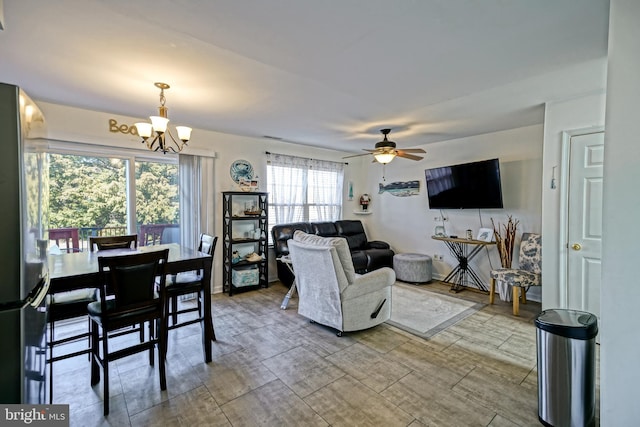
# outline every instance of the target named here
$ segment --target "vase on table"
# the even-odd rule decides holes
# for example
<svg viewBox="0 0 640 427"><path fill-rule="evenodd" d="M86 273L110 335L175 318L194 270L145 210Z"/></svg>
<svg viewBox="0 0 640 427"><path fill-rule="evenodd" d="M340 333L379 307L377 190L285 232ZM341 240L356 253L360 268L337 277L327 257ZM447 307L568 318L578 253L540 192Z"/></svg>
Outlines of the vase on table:
<svg viewBox="0 0 640 427"><path fill-rule="evenodd" d="M514 219L509 214L507 223L503 225L499 224L496 226L492 217L491 221L493 226L496 245L500 258L502 268L511 268L516 232L519 221ZM496 281L496 289L501 300L511 302L512 300L512 287L507 285L500 281Z"/></svg>

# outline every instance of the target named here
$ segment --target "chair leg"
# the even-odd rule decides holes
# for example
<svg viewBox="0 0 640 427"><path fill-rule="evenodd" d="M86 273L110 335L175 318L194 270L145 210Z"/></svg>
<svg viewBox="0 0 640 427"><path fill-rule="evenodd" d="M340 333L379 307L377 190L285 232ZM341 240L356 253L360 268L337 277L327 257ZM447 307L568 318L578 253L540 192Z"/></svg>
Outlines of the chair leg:
<svg viewBox="0 0 640 427"><path fill-rule="evenodd" d="M166 317L160 319L158 326L158 338L158 348L159 368L160 382L161 390L166 390L167 386L166 381L166 376L165 363L167 347L167 342L168 336L167 332L168 322L168 317L164 316Z"/></svg>
<svg viewBox="0 0 640 427"><path fill-rule="evenodd" d="M88 324L87 326L87 330L90 331L91 329L91 324L92 322L90 317L88 315L87 317ZM89 334L87 339L88 343L88 347L89 349L92 348L91 339L91 334ZM89 361L91 360L91 356L90 351L87 356Z"/></svg>
<svg viewBox="0 0 640 427"><path fill-rule="evenodd" d="M110 407L109 388L109 363L108 340L108 333L103 330L103 356L102 360L103 370L103 384L104 414L105 416L109 414Z"/></svg>
<svg viewBox="0 0 640 427"><path fill-rule="evenodd" d="M494 304L495 294L495 282L496 282L494 278L491 278L490 281L490 287L489 300L489 304Z"/></svg>
<svg viewBox="0 0 640 427"><path fill-rule="evenodd" d="M92 322L90 331L91 337L91 354L90 352L91 360L91 386L96 385L100 380L100 374L98 360L99 347L98 325L94 322Z"/></svg>
<svg viewBox="0 0 640 427"><path fill-rule="evenodd" d="M178 296L174 296L170 298L171 306L172 320L172 324L175 325L178 323L177 315L178 307Z"/></svg>
<svg viewBox="0 0 640 427"><path fill-rule="evenodd" d="M522 304L526 304L527 303L526 298L526 292L525 288L522 288L521 290Z"/></svg>
<svg viewBox="0 0 640 427"><path fill-rule="evenodd" d="M157 338L155 334L156 331L154 330L155 322L153 321L149 321L149 340L154 340L152 339ZM154 362L155 356L154 352L155 350L155 345L154 347L153 345L149 347L149 362L150 366L154 366ZM160 356L162 353L160 350L159 352Z"/></svg>
<svg viewBox="0 0 640 427"><path fill-rule="evenodd" d="M49 404L53 404L53 361L52 363L53 355L53 350L54 332L54 322L52 321L49 325L49 340L48 344L49 362Z"/></svg>
<svg viewBox="0 0 640 427"><path fill-rule="evenodd" d="M519 295L520 287L516 286L512 286L512 290L513 296L512 294L513 304L513 315L518 316L519 316Z"/></svg>

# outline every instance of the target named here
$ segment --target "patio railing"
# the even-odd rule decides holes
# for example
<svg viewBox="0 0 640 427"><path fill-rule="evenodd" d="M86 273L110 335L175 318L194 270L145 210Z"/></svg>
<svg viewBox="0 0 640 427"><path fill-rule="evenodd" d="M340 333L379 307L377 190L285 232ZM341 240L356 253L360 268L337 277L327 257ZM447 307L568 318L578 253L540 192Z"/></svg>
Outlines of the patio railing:
<svg viewBox="0 0 640 427"><path fill-rule="evenodd" d="M126 226L112 226L110 227L102 227L56 228L48 230L49 248L55 244L63 253L80 252L89 250L89 238L93 236L114 236L127 234L127 230ZM141 224L137 233L139 246L146 246L164 243L174 243L179 242L179 224Z"/></svg>

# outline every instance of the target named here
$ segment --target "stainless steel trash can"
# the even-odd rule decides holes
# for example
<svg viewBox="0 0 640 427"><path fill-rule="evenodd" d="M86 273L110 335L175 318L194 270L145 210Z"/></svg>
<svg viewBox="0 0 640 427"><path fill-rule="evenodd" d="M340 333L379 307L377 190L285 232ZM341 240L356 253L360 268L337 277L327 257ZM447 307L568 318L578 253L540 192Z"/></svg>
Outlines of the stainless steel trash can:
<svg viewBox="0 0 640 427"><path fill-rule="evenodd" d="M538 399L538 419L546 426L562 427L569 426L595 426L595 338L598 331L596 315L581 311L562 309L555 309L542 311L535 320L537 339Z"/></svg>

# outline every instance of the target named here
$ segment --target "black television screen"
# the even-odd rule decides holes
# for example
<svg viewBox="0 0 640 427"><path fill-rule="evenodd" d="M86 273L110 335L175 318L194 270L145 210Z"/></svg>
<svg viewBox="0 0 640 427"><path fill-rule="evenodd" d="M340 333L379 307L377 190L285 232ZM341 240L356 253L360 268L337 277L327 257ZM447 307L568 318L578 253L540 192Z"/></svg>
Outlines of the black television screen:
<svg viewBox="0 0 640 427"><path fill-rule="evenodd" d="M503 208L499 162L498 158L481 161L434 168L425 170L426 181L429 205L430 209L457 209L480 208Z"/></svg>

